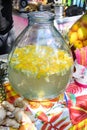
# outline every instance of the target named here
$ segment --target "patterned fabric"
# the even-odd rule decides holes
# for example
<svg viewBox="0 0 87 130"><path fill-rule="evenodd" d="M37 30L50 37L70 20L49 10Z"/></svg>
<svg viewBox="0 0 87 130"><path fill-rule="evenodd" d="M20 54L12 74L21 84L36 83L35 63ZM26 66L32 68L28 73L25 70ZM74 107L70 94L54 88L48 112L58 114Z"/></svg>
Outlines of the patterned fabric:
<svg viewBox="0 0 87 130"><path fill-rule="evenodd" d="M12 103L16 100L15 99L19 97L19 96L13 89L9 83L10 82L6 82L4 85L6 92L6 100L10 102L11 103Z"/></svg>

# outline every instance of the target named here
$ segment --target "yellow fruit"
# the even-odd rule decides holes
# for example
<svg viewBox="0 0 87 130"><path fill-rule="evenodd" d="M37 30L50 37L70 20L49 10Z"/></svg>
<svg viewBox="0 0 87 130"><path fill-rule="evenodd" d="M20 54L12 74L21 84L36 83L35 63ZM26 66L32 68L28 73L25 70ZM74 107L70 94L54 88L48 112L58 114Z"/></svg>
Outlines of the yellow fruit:
<svg viewBox="0 0 87 130"><path fill-rule="evenodd" d="M74 47L77 48L82 48L83 46L83 42L79 40L78 40L74 42Z"/></svg>
<svg viewBox="0 0 87 130"><path fill-rule="evenodd" d="M69 30L68 35L68 37L70 45L71 47L72 45L76 48L81 48L85 46L87 46L87 13L85 14L79 19L77 19L79 20L75 22Z"/></svg>
<svg viewBox="0 0 87 130"><path fill-rule="evenodd" d="M83 42L83 46L87 46L87 40L84 40Z"/></svg>
<svg viewBox="0 0 87 130"><path fill-rule="evenodd" d="M73 44L77 39L78 41L78 36L77 32L73 32L70 37L69 39L70 43L71 44Z"/></svg>
<svg viewBox="0 0 87 130"><path fill-rule="evenodd" d="M79 41L80 40L85 40L87 37L87 29L84 27L80 27L77 32L78 34Z"/></svg>

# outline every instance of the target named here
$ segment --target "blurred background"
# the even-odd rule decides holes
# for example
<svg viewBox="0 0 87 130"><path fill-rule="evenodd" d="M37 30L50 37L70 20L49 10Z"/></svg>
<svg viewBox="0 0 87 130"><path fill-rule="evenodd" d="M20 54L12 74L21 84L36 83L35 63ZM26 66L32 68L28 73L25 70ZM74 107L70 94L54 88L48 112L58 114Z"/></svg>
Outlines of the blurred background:
<svg viewBox="0 0 87 130"><path fill-rule="evenodd" d="M19 35L28 24L28 15L26 15L30 12L39 10L43 11L44 10L48 10L54 13L55 13L55 17L56 21L55 25L59 31L63 33L64 30L68 31L67 27L70 28L73 23L81 16L86 12L87 6L87 0L13 0L13 13L14 25L16 33L16 38Z"/></svg>

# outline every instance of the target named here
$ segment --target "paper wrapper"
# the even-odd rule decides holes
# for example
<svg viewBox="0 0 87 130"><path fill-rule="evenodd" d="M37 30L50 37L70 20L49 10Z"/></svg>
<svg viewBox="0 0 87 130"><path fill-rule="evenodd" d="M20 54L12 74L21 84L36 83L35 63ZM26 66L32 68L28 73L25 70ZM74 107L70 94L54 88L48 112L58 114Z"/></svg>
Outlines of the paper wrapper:
<svg viewBox="0 0 87 130"><path fill-rule="evenodd" d="M85 47L83 47L79 49L76 49L75 52L77 63L86 67L87 67L87 46Z"/></svg>

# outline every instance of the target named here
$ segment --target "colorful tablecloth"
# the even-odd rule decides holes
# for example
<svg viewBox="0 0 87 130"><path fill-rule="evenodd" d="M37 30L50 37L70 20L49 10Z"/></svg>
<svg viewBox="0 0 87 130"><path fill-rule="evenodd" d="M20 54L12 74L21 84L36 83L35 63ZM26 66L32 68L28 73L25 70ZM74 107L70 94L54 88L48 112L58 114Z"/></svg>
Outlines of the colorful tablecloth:
<svg viewBox="0 0 87 130"><path fill-rule="evenodd" d="M33 118L33 123L35 127L34 129L39 130L86 130L87 126L87 97L86 93L87 89L79 87L75 82L73 82L67 87L66 92L66 93L60 95L56 98L52 100L42 101L32 102L34 101L28 101L28 107L29 111L31 111ZM7 101L10 101L8 102L12 103L16 100L15 99L19 97L19 96L13 89L10 85L8 81L7 83L4 84L6 90L7 96ZM27 130L27 129L28 128L24 129Z"/></svg>

